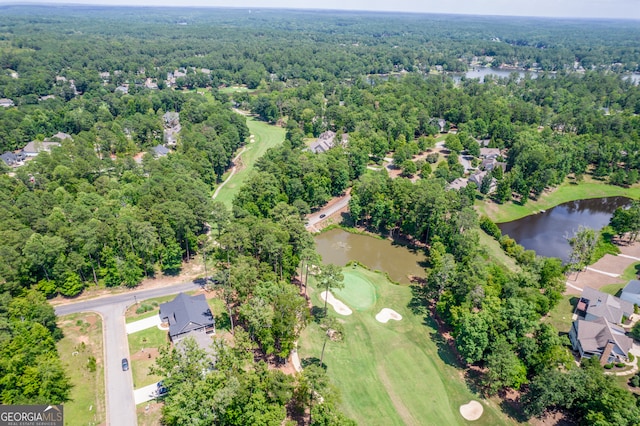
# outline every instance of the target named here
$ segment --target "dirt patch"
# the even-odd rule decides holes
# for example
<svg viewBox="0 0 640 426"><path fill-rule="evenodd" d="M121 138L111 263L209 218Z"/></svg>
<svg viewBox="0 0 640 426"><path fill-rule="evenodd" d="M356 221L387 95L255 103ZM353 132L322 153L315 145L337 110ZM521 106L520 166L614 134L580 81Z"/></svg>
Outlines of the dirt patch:
<svg viewBox="0 0 640 426"><path fill-rule="evenodd" d="M136 353L131 355L131 360L133 361L137 360L150 359L154 359L154 361L159 354L159 350L156 348L144 348L143 351L139 351Z"/></svg>

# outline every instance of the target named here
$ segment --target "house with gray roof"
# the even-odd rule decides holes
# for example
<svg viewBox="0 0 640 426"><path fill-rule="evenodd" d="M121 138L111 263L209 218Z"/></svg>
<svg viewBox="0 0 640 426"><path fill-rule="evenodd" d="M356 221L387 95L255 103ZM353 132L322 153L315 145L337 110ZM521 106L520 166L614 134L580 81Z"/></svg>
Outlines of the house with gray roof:
<svg viewBox="0 0 640 426"><path fill-rule="evenodd" d="M13 100L6 98L1 98L0 101L0 107L5 107L5 108L14 106L15 105Z"/></svg>
<svg viewBox="0 0 640 426"><path fill-rule="evenodd" d="M332 148L335 144L335 139L336 133L329 130L319 135L318 139L310 145L309 150L315 153L325 152Z"/></svg>
<svg viewBox="0 0 640 426"><path fill-rule="evenodd" d="M585 287L579 300L576 306L575 313L578 317L588 321L592 321L598 318L603 317L607 319L610 323L617 324L621 324L624 318L629 318L634 312L634 308L632 303L606 293L604 293L589 287Z"/></svg>
<svg viewBox="0 0 640 426"><path fill-rule="evenodd" d="M61 146L60 142L52 141L31 141L23 148L23 152L26 157L36 157L39 153L44 151L49 152L55 147Z"/></svg>
<svg viewBox="0 0 640 426"><path fill-rule="evenodd" d="M501 149L495 148L487 148L483 147L481 148L480 149L480 157L486 159L491 159L499 157L501 155L500 150Z"/></svg>
<svg viewBox="0 0 640 426"><path fill-rule="evenodd" d="M162 145L156 145L158 146L154 146L151 150L152 154L156 157L163 157L169 154L170 150L166 147Z"/></svg>
<svg viewBox="0 0 640 426"><path fill-rule="evenodd" d="M160 318L163 323L168 323L169 327L169 334L171 341L175 342L193 333L200 333L211 334L215 333L215 320L204 295L190 296L184 293L179 293L172 301L160 304Z"/></svg>
<svg viewBox="0 0 640 426"><path fill-rule="evenodd" d="M579 353L581 359L584 358L598 357L602 365L613 362L624 362L628 360L628 354L633 344L633 340L625 334L625 330L621 327L610 322L604 317L600 317L591 321L579 319L573 322L569 335L573 349Z"/></svg>
<svg viewBox="0 0 640 426"><path fill-rule="evenodd" d="M640 306L640 280L631 280L622 290L620 297L621 300L627 301L635 305Z"/></svg>

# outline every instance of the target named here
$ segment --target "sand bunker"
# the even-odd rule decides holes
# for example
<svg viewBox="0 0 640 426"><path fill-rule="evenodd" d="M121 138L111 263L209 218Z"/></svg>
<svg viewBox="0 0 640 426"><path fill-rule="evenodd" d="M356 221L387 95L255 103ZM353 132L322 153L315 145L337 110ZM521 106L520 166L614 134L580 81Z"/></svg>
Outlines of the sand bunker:
<svg viewBox="0 0 640 426"><path fill-rule="evenodd" d="M326 300L335 310L338 314L343 315L352 315L352 310L341 301L337 299L329 292L324 291L320 293L320 297L323 301ZM328 298L327 296L328 293Z"/></svg>
<svg viewBox="0 0 640 426"><path fill-rule="evenodd" d="M398 321L402 320L402 316L400 314L393 310L389 308L384 308L375 316L376 320L382 323L386 323L390 320L394 320Z"/></svg>
<svg viewBox="0 0 640 426"><path fill-rule="evenodd" d="M479 419L483 413L483 407L481 403L477 401L473 400L468 403L460 406L460 412L463 417L467 420L472 421Z"/></svg>

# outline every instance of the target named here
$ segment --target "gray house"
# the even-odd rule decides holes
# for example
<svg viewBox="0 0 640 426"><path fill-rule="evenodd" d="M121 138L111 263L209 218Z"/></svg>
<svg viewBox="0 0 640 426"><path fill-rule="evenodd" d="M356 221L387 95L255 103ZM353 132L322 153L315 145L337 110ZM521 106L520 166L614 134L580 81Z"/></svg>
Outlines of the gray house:
<svg viewBox="0 0 640 426"><path fill-rule="evenodd" d="M171 341L175 342L193 333L203 333L210 334L215 333L215 320L204 295L190 296L180 292L173 301L160 304L160 317L163 323L169 323L169 334Z"/></svg>
<svg viewBox="0 0 640 426"><path fill-rule="evenodd" d="M587 321L592 321L598 318L603 317L607 319L610 323L619 324L623 323L623 317L629 318L634 311L633 304L627 301L589 287L585 287L581 296L576 306L575 313L581 318Z"/></svg>
<svg viewBox="0 0 640 426"><path fill-rule="evenodd" d="M622 290L621 294L620 299L631 303L640 306L640 280L631 280Z"/></svg>
<svg viewBox="0 0 640 426"><path fill-rule="evenodd" d="M573 322L569 335L573 349L579 352L581 359L584 358L598 357L602 365L613 362L623 362L628 360L628 354L633 345L633 340L625 335L624 329L610 322L605 317L600 317L592 321L588 321L580 319Z"/></svg>
<svg viewBox="0 0 640 426"><path fill-rule="evenodd" d="M336 134L335 132L329 130L319 135L317 141L310 145L309 149L313 152L316 153L326 152L333 147L335 143L334 141Z"/></svg>

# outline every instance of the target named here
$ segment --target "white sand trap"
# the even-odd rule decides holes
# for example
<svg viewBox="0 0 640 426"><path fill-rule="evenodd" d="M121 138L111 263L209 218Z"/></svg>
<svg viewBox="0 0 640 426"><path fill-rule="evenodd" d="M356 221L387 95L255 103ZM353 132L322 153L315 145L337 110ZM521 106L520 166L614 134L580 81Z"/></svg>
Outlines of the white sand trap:
<svg viewBox="0 0 640 426"><path fill-rule="evenodd" d="M394 320L398 321L402 320L402 316L400 314L393 310L389 308L384 308L375 316L376 320L382 323L386 323L390 320Z"/></svg>
<svg viewBox="0 0 640 426"><path fill-rule="evenodd" d="M477 401L473 400L468 403L460 406L460 412L463 417L467 420L472 421L479 419L483 413L483 407L481 403Z"/></svg>
<svg viewBox="0 0 640 426"><path fill-rule="evenodd" d="M352 310L346 305L341 301L337 299L329 292L324 291L320 293L320 297L323 301L326 300L335 310L338 314L347 316L352 314ZM328 292L328 297L326 296Z"/></svg>

